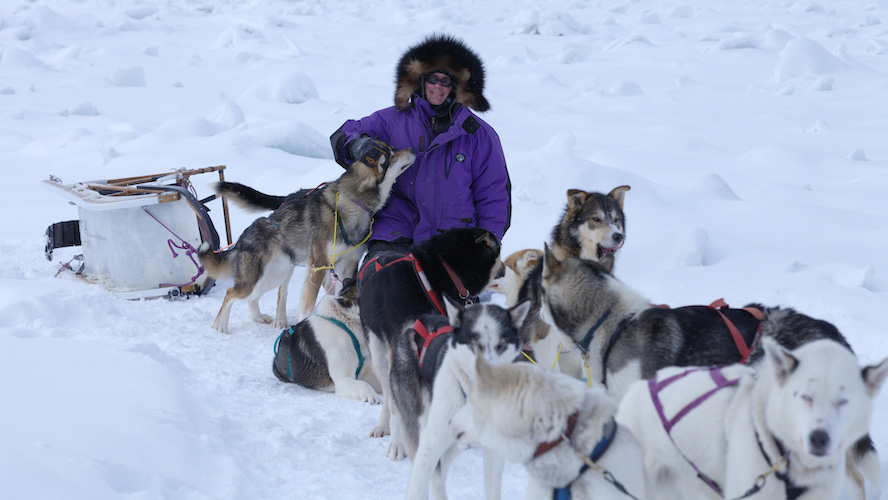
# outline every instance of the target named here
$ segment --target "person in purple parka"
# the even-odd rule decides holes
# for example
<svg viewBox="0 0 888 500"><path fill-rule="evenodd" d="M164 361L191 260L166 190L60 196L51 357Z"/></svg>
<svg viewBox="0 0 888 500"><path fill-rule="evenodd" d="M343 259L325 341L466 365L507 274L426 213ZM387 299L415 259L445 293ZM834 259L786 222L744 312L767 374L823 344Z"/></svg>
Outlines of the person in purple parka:
<svg viewBox="0 0 888 500"><path fill-rule="evenodd" d="M336 161L346 169L357 157L374 163L383 151L378 146L377 139L397 149L414 148L416 163L398 177L387 204L375 217L368 253L390 250L406 253L411 245L427 239L437 233L451 228L476 226L489 230L501 240L510 225L511 209L511 185L500 140L493 128L471 111L485 112L491 108L484 94L484 70L480 58L460 40L450 35L433 34L407 50L399 61L396 71L395 105L378 111L360 120L348 120L330 137Z"/></svg>

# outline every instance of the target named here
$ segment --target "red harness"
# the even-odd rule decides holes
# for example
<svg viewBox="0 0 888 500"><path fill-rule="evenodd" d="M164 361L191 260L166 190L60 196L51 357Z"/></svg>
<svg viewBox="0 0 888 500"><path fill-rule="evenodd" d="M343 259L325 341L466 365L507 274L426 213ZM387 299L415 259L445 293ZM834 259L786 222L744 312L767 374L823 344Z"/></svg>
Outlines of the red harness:
<svg viewBox="0 0 888 500"><path fill-rule="evenodd" d="M358 274L358 281L363 280L365 272L371 274L379 271L383 268L401 262L410 262L419 281L428 298L439 313L444 316L448 315L445 308L439 293L433 289L428 279L419 262L412 253L408 253L392 261L383 263L379 262L380 256L375 257L364 264ZM459 294L461 299L465 300L470 295L460 279L444 259L439 256L441 262L451 279Z"/></svg>
<svg viewBox="0 0 888 500"><path fill-rule="evenodd" d="M417 346L417 351L419 367L422 368L424 360L430 345L434 339L442 335L452 332L452 327L449 325L442 325L435 330L430 332L424 323L419 318L414 323L413 328L419 336L423 339L423 344Z"/></svg>
<svg viewBox="0 0 888 500"><path fill-rule="evenodd" d="M698 306L712 309L719 313L730 333L734 342L738 352L741 356L739 363L743 364L747 363L752 350L759 339L761 334L761 323L763 316L762 310L750 306L741 309L749 313L759 322L756 331L755 339L748 346L740 331L734 323L719 309L730 308L723 298L719 298L707 306ZM657 304L652 307L671 309L668 305Z"/></svg>

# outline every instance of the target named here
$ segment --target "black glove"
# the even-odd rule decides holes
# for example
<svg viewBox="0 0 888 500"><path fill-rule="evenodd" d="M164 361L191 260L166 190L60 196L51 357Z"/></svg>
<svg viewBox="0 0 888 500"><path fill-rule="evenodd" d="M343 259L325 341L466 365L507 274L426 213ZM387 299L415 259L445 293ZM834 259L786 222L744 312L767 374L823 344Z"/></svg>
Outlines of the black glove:
<svg viewBox="0 0 888 500"><path fill-rule="evenodd" d="M380 157L387 152L388 146L384 143L376 139L372 139L367 136L362 136L348 143L348 150L349 156L356 161L360 161L371 166L376 166Z"/></svg>

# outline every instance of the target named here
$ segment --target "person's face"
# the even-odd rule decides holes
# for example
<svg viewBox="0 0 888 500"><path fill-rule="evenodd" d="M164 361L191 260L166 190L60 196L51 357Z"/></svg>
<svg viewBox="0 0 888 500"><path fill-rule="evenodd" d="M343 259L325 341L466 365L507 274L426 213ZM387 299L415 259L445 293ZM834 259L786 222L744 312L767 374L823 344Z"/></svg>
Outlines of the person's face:
<svg viewBox="0 0 888 500"><path fill-rule="evenodd" d="M436 106L443 103L451 91L453 84L449 77L442 73L436 72L426 77L425 86L425 94L426 98L432 105ZM435 80L435 84L431 82Z"/></svg>

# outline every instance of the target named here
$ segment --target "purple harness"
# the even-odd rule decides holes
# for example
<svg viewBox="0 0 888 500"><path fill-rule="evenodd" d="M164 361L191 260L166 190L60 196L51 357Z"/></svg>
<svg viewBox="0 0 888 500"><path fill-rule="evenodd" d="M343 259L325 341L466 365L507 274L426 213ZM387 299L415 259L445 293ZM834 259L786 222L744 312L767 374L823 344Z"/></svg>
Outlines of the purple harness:
<svg viewBox="0 0 888 500"><path fill-rule="evenodd" d="M672 428L685 416L691 411L700 405L717 392L724 388L738 385L739 379L729 380L724 377L721 372L721 366L716 366L709 368L692 368L658 382L656 375L648 381L649 390L655 408L667 434L679 452L694 469L700 479L721 496L723 495L720 486L701 471L681 450L675 442L671 435ZM707 370L716 387L706 392L694 400L677 413L672 419L668 419L665 414L662 403L659 397L659 392L671 384L692 373Z"/></svg>

